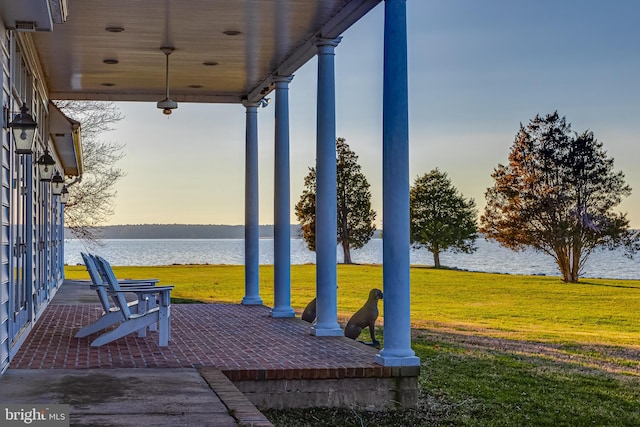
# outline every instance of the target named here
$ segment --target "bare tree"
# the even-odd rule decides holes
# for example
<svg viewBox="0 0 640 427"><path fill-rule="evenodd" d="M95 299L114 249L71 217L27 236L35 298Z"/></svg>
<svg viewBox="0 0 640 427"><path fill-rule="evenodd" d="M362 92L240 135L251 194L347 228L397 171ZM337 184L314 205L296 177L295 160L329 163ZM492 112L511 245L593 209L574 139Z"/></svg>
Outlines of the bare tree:
<svg viewBox="0 0 640 427"><path fill-rule="evenodd" d="M113 213L113 200L116 194L114 187L117 181L126 174L114 165L124 156L122 143L104 141L100 139L102 134L114 129L114 125L124 118L116 105L111 102L79 101L59 101L55 104L69 117L81 123L83 173L80 177L67 178L66 183L69 193L69 200L65 207L65 224L77 238L95 243L100 237L100 231L99 226L103 225Z"/></svg>

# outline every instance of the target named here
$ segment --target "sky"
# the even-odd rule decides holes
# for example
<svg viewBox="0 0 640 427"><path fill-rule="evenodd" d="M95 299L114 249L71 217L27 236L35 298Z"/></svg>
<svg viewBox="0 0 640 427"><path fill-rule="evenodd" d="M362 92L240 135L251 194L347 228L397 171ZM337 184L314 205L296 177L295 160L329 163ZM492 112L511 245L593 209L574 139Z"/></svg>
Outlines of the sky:
<svg viewBox="0 0 640 427"><path fill-rule="evenodd" d="M615 161L615 170L622 170L634 192L618 208L627 214L633 228L640 228L640 50L639 1L539 0L532 2L505 0L407 0L409 73L410 182L437 167L447 174L463 196L474 199L481 214L485 205L484 191L493 185L491 173L500 162L505 164L520 123L527 124L533 117L559 111L578 133L590 129ZM180 104L171 116L164 116L153 103L117 103L125 118L101 139L125 144L124 157L118 164L127 175L117 183L115 213L108 224L178 223L193 224L244 224L244 180L245 110L242 105ZM382 92L383 4L378 6L346 32L335 51L337 136L346 138L371 186L373 208L377 211L377 226L382 226ZM313 59L297 71L290 85L291 223L296 223L293 207L302 193L304 178L315 161L317 61ZM273 224L274 102L259 111L260 224Z"/></svg>

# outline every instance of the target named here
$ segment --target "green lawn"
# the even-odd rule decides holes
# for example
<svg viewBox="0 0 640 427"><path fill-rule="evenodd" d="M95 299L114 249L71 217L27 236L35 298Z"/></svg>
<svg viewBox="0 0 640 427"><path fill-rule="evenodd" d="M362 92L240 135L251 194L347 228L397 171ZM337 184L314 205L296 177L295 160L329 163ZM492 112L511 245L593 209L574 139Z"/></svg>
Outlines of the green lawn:
<svg viewBox="0 0 640 427"><path fill-rule="evenodd" d="M264 411L276 426L627 426L640 426L640 281L587 279L577 284L565 284L555 277L503 275L412 267L412 297L413 347L422 362L419 407L412 410L376 412L320 408L302 411ZM115 267L116 275L122 278L155 277L176 287L172 294L177 302L240 302L244 294L242 266ZM341 320L345 320L363 303L371 287L382 288L382 267L368 265L340 266L338 270L338 303ZM291 267L293 308L300 312L314 295L315 265ZM261 271L261 294L266 306L273 303L273 266L262 266ZM66 269L67 278L88 278L84 268L72 266Z"/></svg>
<svg viewBox="0 0 640 427"><path fill-rule="evenodd" d="M411 271L412 289L412 322L416 328L431 328L476 333L496 337L556 342L570 342L618 345L636 345L640 340L640 281L592 279L584 279L579 284L566 284L556 277L524 276L480 273L413 267ZM114 267L117 276L123 278L157 277L164 284L174 284L177 288L171 293L177 302L223 302L240 303L244 294L244 266L176 265L156 267ZM340 316L345 319L358 309L366 298L370 289L375 287L382 289L382 267L377 265L339 265L338 270L338 307ZM315 265L296 265L291 267L292 307L301 311L315 295ZM262 266L260 272L262 297L266 306L273 306L273 266ZM83 266L67 266L66 271L67 278L89 278Z"/></svg>

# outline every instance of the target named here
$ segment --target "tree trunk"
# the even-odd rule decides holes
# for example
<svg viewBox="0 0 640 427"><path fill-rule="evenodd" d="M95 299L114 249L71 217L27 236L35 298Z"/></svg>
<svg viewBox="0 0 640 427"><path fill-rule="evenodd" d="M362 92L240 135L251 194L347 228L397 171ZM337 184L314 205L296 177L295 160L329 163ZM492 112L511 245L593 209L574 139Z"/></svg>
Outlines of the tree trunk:
<svg viewBox="0 0 640 427"><path fill-rule="evenodd" d="M435 249L431 252L433 253L434 263L434 267L437 268L441 268L440 259L439 254L440 256L439 250Z"/></svg>
<svg viewBox="0 0 640 427"><path fill-rule="evenodd" d="M340 212L340 215L338 215L338 222L337 227L339 244L341 244L343 251L343 259L344 264L352 264L351 256L350 254L349 231L347 219L347 215L348 211L346 205L342 204L339 208ZM347 199L344 195L341 197L339 197L339 202Z"/></svg>
<svg viewBox="0 0 640 427"><path fill-rule="evenodd" d="M562 276L562 280L566 283L577 283L579 277L578 264L572 261L571 253L571 249L566 247L562 247L555 250L556 256L556 261Z"/></svg>
<svg viewBox="0 0 640 427"><path fill-rule="evenodd" d="M344 241L341 243L343 250L344 264L352 264L352 262L350 252L350 246L348 241Z"/></svg>
<svg viewBox="0 0 640 427"><path fill-rule="evenodd" d="M580 265L580 261L582 249L580 242L580 236L575 236L572 247L572 266L571 270L572 278L572 283L576 283L579 281Z"/></svg>

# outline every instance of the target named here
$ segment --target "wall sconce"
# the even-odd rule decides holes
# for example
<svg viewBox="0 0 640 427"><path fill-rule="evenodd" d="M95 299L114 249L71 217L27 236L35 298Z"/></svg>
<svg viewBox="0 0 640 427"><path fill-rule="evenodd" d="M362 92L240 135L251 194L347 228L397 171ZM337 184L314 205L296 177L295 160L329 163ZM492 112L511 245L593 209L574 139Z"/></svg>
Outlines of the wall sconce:
<svg viewBox="0 0 640 427"><path fill-rule="evenodd" d="M36 162L37 165L40 172L40 181L44 181L47 182L51 181L54 173L54 169L55 161L49 153L47 148L44 153Z"/></svg>
<svg viewBox="0 0 640 427"><path fill-rule="evenodd" d="M70 194L68 190L66 184L64 187L63 185L62 191L60 197L60 202L61 204L65 204L68 202Z"/></svg>
<svg viewBox="0 0 640 427"><path fill-rule="evenodd" d="M52 194L58 196L62 194L64 186L64 180L63 178L57 170L55 174L51 180L52 190Z"/></svg>
<svg viewBox="0 0 640 427"><path fill-rule="evenodd" d="M31 154L36 131L37 125L32 116L28 113L29 109L24 102L19 113L16 114L13 121L9 123L9 127L11 127L15 142L15 152L18 154Z"/></svg>

